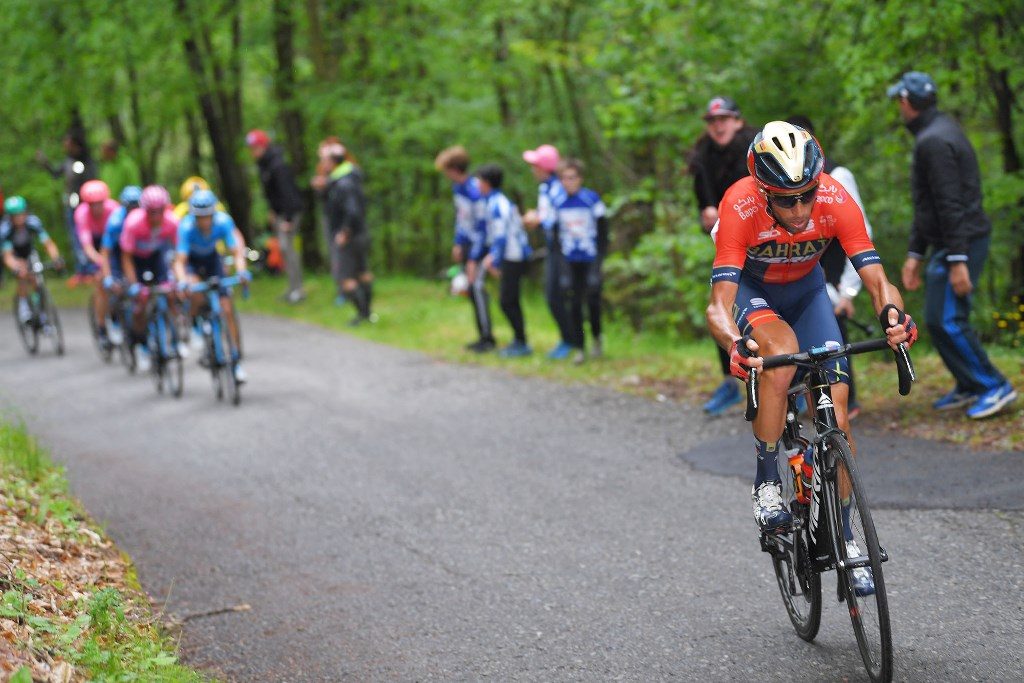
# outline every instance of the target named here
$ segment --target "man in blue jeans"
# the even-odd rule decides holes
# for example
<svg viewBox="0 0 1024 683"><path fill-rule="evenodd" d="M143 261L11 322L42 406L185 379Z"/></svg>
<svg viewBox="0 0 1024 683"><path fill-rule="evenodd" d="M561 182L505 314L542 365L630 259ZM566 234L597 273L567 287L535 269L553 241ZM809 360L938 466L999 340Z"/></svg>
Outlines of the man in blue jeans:
<svg viewBox="0 0 1024 683"><path fill-rule="evenodd" d="M933 403L933 409L942 410L967 406L968 417L979 419L995 414L1014 401L1017 395L1012 385L991 363L970 323L971 294L981 275L989 250L991 224L982 207L980 172L974 149L955 120L937 109L937 88L931 77L923 72L908 72L886 91L889 97L898 100L901 117L915 138L911 182L914 217L907 258L902 269L903 284L910 291L921 286L921 269L928 249L933 248L932 256L925 270L926 324L941 357L957 383L951 391Z"/></svg>

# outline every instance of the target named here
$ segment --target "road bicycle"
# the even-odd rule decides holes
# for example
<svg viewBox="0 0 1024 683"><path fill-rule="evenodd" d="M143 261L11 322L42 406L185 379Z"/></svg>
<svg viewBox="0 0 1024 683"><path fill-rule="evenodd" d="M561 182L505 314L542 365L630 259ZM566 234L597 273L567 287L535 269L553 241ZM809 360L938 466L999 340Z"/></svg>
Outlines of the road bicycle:
<svg viewBox="0 0 1024 683"><path fill-rule="evenodd" d="M782 598L797 635L810 643L815 637L820 625L822 602L821 573L837 570L837 599L846 604L864 665L872 681L891 681L893 668L890 620L882 566L890 557L879 543L863 483L859 475L847 436L839 429L827 373L840 357L890 348L885 338L843 345L833 341L800 353L763 357L763 369L795 365L808 371L804 381L790 389L782 446L787 457L778 459L784 499L790 506L793 524L776 532L761 533L760 548L770 555ZM908 395L915 377L912 362L904 344L896 354L900 395ZM758 370L751 370L747 386L747 420L753 420L758 410ZM798 395L808 393L808 405L815 407L805 438L796 407ZM858 590L853 573L870 570L873 590L862 581ZM844 532L844 515L848 515L854 543L849 543Z"/></svg>
<svg viewBox="0 0 1024 683"><path fill-rule="evenodd" d="M19 335L27 352L32 355L38 354L41 336L48 340L59 357L65 353L64 339L59 314L46 285L44 271L55 271L63 269L63 263L59 261L43 264L34 252L29 259L29 269L35 281L35 288L27 297L30 313L27 320L22 317L19 304L21 297L16 293L14 299L13 312Z"/></svg>
<svg viewBox="0 0 1024 683"><path fill-rule="evenodd" d="M183 394L184 366L179 344L180 340L170 301L170 296L176 296L176 288L174 283L164 283L157 285L143 285L139 287L134 298L145 306L144 312L146 335L146 344L151 360L151 370L158 393L164 393L165 389L177 399ZM152 281L152 274L147 272L143 276L143 282Z"/></svg>
<svg viewBox="0 0 1024 683"><path fill-rule="evenodd" d="M241 398L241 383L237 381L236 368L241 358L241 350L232 338L221 303L221 294L233 287L246 282L238 275L229 277L212 277L189 287L190 291L206 294L204 303L195 313L195 319L198 327L202 332L204 343L204 365L210 370L215 394L218 400L222 400L227 392L233 405L239 405ZM235 308L232 308L234 324L241 342L241 332Z"/></svg>

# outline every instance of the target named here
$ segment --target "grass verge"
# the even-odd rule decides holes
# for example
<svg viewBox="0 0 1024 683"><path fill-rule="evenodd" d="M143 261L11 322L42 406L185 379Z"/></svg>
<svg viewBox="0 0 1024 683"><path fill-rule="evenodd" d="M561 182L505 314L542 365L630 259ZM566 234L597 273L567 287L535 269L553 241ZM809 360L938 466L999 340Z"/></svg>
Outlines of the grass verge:
<svg viewBox="0 0 1024 683"><path fill-rule="evenodd" d="M78 503L69 496L63 472L51 463L46 454L22 427L0 420L0 678L25 683L35 680L56 681L118 681L135 680L180 682L203 681L206 677L177 663L176 643L161 633L147 599L139 587L129 562L85 515Z"/></svg>
<svg viewBox="0 0 1024 683"><path fill-rule="evenodd" d="M448 296L446 283L396 275L379 279L375 285L375 310L381 315L377 324L351 328L346 325L354 312L351 306L334 307L334 286L326 275L313 275L306 279L308 299L300 305L290 305L277 300L285 284L280 278L259 278L253 283L251 299L242 303L242 311L271 314L316 324L394 346L424 352L439 359L497 367L516 374L546 377L557 381L595 384L661 400L701 403L721 380L716 353L709 341L684 341L663 333L648 332L636 333L617 319L606 320L604 334L605 358L575 366L569 363L548 361L543 354L559 341L538 287L529 282L522 297L528 335L536 354L526 359L504 360L495 354L475 355L462 349L474 336L470 306L462 299ZM1024 450L1024 401L1018 401L1016 408L984 421L972 421L958 411L935 413L929 403L950 389L951 380L938 355L925 344L917 345L914 356L919 379L910 398L902 398L897 394L895 368L884 355L858 357L855 361L863 411L859 423L926 438L997 450ZM994 363L1019 386L1024 370L1024 359L1019 352L997 347L988 348ZM509 341L510 331L492 296L492 312L499 341ZM742 410L738 406L728 417L734 420Z"/></svg>

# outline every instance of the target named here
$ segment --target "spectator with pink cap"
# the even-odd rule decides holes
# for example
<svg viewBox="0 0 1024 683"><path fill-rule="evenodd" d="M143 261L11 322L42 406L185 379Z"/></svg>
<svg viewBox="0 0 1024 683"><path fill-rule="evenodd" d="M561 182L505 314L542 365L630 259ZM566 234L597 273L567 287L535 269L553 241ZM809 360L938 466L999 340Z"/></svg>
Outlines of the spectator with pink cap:
<svg viewBox="0 0 1024 683"><path fill-rule="evenodd" d="M547 251L544 291L549 310L558 328L560 336L559 344L547 354L549 359L560 360L568 358L573 349L569 341L569 335L563 291L560 285L562 255L556 231L556 218L554 208L565 199L566 193L556 173L561 157L556 147L545 143L534 150L528 150L523 153L523 158L531 167L535 179L540 183L537 208L529 210L523 217L523 224L530 230L543 227Z"/></svg>

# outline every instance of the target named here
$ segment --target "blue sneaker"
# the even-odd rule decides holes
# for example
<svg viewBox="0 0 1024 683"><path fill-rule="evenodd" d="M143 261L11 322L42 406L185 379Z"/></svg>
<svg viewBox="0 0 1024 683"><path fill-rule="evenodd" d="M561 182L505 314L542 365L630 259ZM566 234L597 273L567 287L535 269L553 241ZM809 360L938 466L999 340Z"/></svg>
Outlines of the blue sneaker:
<svg viewBox="0 0 1024 683"><path fill-rule="evenodd" d="M769 533L790 527L792 517L782 500L780 482L769 481L763 483L755 489L752 486L752 493L753 513L760 530L764 533Z"/></svg>
<svg viewBox="0 0 1024 683"><path fill-rule="evenodd" d="M551 360L563 360L568 358L573 348L565 342L563 340L547 354L547 358Z"/></svg>
<svg viewBox="0 0 1024 683"><path fill-rule="evenodd" d="M967 416L974 419L979 419L994 415L1017 398L1017 394L1012 385L1007 381L1000 386L987 391L980 395L975 402L967 411Z"/></svg>
<svg viewBox="0 0 1024 683"><path fill-rule="evenodd" d="M743 397L740 392L737 381L731 378L726 378L722 383L715 391L711 399L704 404L703 410L714 417L723 413L730 407L742 401Z"/></svg>
<svg viewBox="0 0 1024 683"><path fill-rule="evenodd" d="M524 342L514 341L499 352L499 356L505 358L524 357L532 354L532 348Z"/></svg>
<svg viewBox="0 0 1024 683"><path fill-rule="evenodd" d="M974 402L980 397L976 394L961 391L955 388L951 391L934 402L931 407L935 410L947 410L962 407Z"/></svg>
<svg viewBox="0 0 1024 683"><path fill-rule="evenodd" d="M873 575L870 567L859 567L852 570L850 580L854 593L858 597L866 597L875 594L875 585L873 579ZM860 558L862 554L855 540L848 540L846 543L847 559Z"/></svg>

